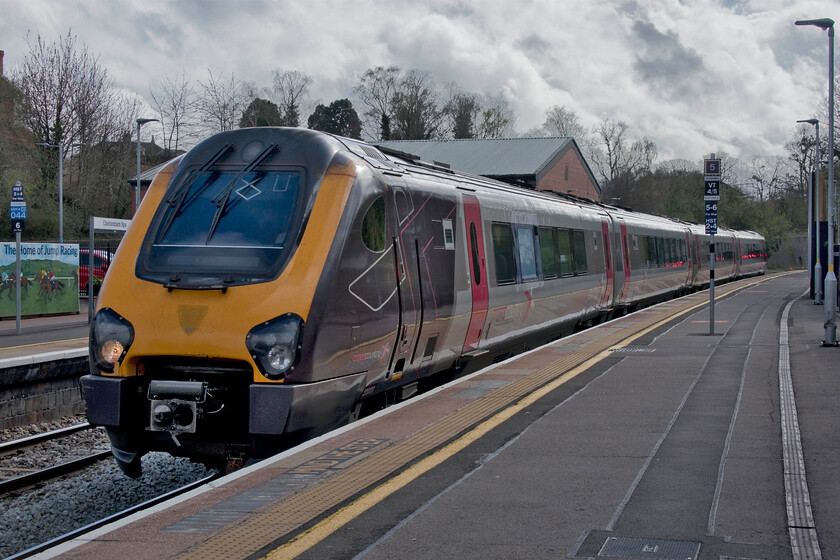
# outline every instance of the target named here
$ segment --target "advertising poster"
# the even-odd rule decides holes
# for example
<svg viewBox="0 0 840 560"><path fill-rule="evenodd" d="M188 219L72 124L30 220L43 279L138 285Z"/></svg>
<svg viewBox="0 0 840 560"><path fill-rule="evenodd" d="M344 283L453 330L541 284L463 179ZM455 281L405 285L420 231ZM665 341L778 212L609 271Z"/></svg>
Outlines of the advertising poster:
<svg viewBox="0 0 840 560"><path fill-rule="evenodd" d="M79 307L79 244L21 243L21 313L22 317L53 314L78 313ZM16 259L16 243L0 243L0 317L16 317L15 283Z"/></svg>

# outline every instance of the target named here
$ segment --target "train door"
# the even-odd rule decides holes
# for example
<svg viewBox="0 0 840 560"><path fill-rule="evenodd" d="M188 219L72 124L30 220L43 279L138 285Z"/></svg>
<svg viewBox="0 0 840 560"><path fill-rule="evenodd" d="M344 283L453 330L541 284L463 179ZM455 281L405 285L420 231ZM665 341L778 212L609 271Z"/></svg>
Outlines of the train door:
<svg viewBox="0 0 840 560"><path fill-rule="evenodd" d="M463 354L478 349L487 314L489 293L483 237L483 232L479 201L474 195L464 194L463 199L466 239L467 237L468 268L470 272L470 282L472 297L472 307L471 316L463 348Z"/></svg>
<svg viewBox="0 0 840 560"><path fill-rule="evenodd" d="M691 255L692 248L691 243L691 236L689 230L685 230L685 241L686 253L685 257L686 261L686 286L691 286L695 283L696 269L694 265L694 261Z"/></svg>
<svg viewBox="0 0 840 560"><path fill-rule="evenodd" d="M623 273L620 283L618 277L616 280L617 299L616 304L622 304L626 303L630 286L631 276L631 270L629 254L629 247L626 223L620 218L618 222L620 226L619 239L616 245L617 254L616 259L621 266L617 266L615 271L621 271L623 268Z"/></svg>
<svg viewBox="0 0 840 560"><path fill-rule="evenodd" d="M399 309L399 321L397 338L391 361L390 370L392 378L399 378L410 361L415 344L419 337L422 324L422 296L419 281L419 256L417 246L417 236L412 225L416 210L410 193L407 189L397 186L392 186L393 207L396 214L397 228L397 236L392 239L394 253Z"/></svg>
<svg viewBox="0 0 840 560"><path fill-rule="evenodd" d="M602 225L604 256L606 279L606 284L601 304L603 309L610 307L612 303L614 278L610 243L609 226L608 221L604 220L600 223Z"/></svg>

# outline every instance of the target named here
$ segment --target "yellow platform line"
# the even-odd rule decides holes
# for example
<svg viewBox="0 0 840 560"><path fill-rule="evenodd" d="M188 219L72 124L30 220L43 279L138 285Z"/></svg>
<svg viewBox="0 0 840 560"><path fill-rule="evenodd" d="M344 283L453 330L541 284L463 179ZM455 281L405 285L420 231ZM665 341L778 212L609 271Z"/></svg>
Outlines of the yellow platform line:
<svg viewBox="0 0 840 560"><path fill-rule="evenodd" d="M425 473L439 465L515 415L612 354L612 349L626 346L648 333L680 317L708 304L708 299L697 301L698 295L684 298L685 305L678 309L643 310L633 315L651 323L634 334L626 335L626 327L618 328L606 336L586 331L574 339L582 345L569 355L556 360L523 379L510 384L342 471L315 486L303 490L209 539L178 556L180 560L199 559L206 560L242 557L255 553L331 509L339 507L335 512L264 556L266 560L292 558L305 552L354 519ZM723 285L714 299L720 299L765 281L769 277L759 277ZM394 476L389 476L417 458L444 445ZM372 489L346 505L340 505L366 488ZM470 427L469 431L446 444L452 436Z"/></svg>

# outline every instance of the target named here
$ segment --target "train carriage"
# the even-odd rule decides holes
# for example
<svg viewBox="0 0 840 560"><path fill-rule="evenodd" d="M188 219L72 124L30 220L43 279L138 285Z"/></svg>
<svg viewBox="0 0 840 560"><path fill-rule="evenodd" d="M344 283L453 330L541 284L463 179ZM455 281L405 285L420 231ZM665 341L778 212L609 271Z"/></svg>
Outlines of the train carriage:
<svg viewBox="0 0 840 560"><path fill-rule="evenodd" d="M704 279L689 255L703 246L693 226L464 174L357 141L303 129L261 128L232 131L211 137L162 170L154 180L108 271L90 331L90 373L81 379L90 422L106 427L118 465L130 476L140 476L140 458L148 451L161 450L219 466L265 455L419 391L426 384L501 359L633 307L681 293ZM763 273L763 260L742 255L757 254L762 238L752 233L739 245L739 232L729 232L728 276Z"/></svg>

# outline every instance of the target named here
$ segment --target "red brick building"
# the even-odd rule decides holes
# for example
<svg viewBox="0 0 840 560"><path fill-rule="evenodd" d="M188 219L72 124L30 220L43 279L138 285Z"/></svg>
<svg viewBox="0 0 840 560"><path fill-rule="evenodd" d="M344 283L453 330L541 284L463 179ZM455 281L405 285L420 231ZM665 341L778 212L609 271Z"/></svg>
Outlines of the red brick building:
<svg viewBox="0 0 840 560"><path fill-rule="evenodd" d="M414 155L427 162L447 165L453 169L531 187L540 190L548 190L598 201L601 193L600 187L574 139L570 137L539 137L533 138L380 141L373 144Z"/></svg>

